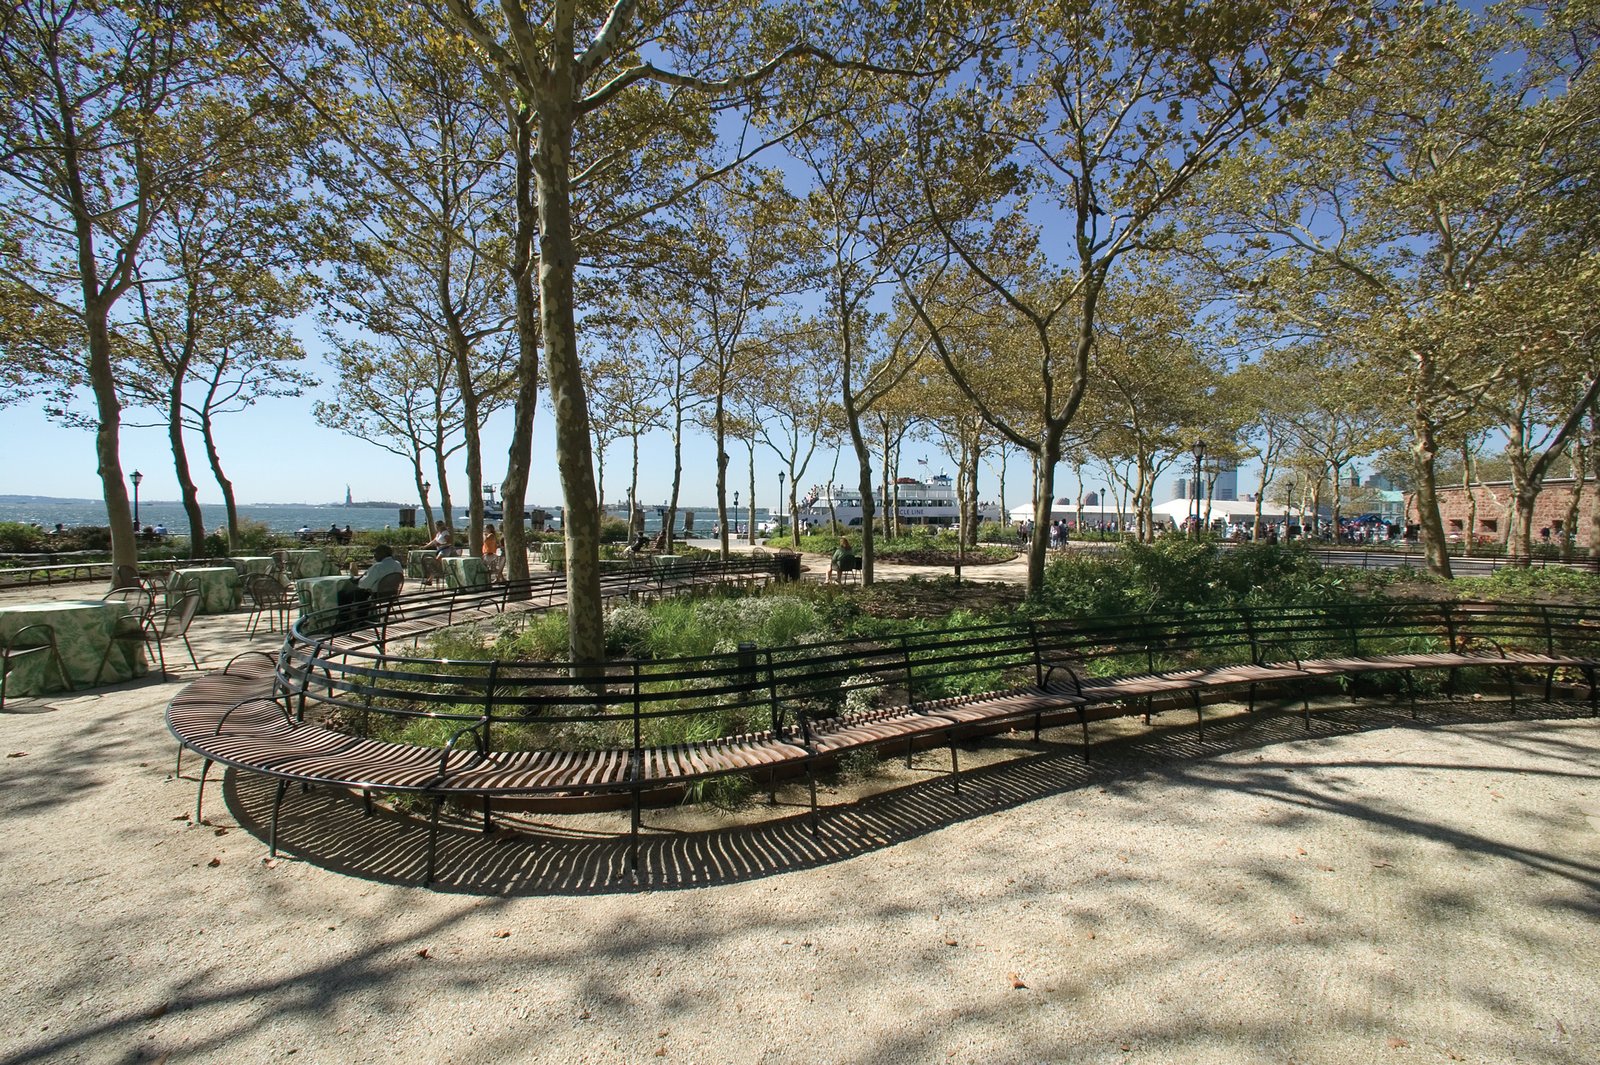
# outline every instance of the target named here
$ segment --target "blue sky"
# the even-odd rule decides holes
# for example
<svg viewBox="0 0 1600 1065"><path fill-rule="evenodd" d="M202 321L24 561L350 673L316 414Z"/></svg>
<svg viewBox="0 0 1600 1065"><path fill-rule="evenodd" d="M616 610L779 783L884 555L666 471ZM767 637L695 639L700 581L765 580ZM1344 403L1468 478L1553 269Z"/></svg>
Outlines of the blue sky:
<svg viewBox="0 0 1600 1065"><path fill-rule="evenodd" d="M271 400L217 422L222 459L240 502L342 502L347 483L356 499L414 501L416 494L407 462L372 445L318 425L310 412L315 399L332 399L332 389L325 387L302 397ZM35 404L0 407L0 448L11 459L0 473L0 494L100 498L92 432L53 423ZM129 426L125 421L120 439L124 471L140 470L144 477L140 493L145 500L176 500L179 495L165 428ZM536 417L534 465L529 496L531 504L559 504L562 499L554 462L553 416L542 407ZM714 451L709 437L696 433L686 441L682 503L703 508L714 503ZM664 502L670 489L672 462L670 437L661 432L645 439L641 448L641 496L646 503ZM483 429L485 469L496 484L503 475L510 430L509 412L493 417ZM624 497L631 458L626 440L612 446L605 466L605 494L610 501ZM190 464L202 503L222 503L221 494L207 467L198 437L191 437ZM764 448L757 451L758 505L770 506L777 495L778 462ZM903 450L904 475L917 476L923 469L915 459L927 456L930 471L956 472L933 446L908 443ZM748 459L741 443L730 448L729 491L740 489L741 502L748 502ZM1007 476L1007 504L1014 506L1028 498L1028 467L1025 459L1014 460ZM819 449L803 481L803 486L827 480L834 456ZM465 504L465 457L458 454L450 475L456 504ZM998 499L998 477L986 466L979 478L984 500ZM849 448L839 464L839 480L853 485L858 475ZM308 369L327 376L318 342L309 341ZM1068 470L1058 476L1057 495L1075 494Z"/></svg>

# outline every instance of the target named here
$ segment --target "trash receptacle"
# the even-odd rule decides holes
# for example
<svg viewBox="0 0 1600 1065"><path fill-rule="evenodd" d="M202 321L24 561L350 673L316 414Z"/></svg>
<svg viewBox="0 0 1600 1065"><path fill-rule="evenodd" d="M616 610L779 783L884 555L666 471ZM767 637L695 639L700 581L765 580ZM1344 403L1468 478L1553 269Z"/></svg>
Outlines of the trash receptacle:
<svg viewBox="0 0 1600 1065"><path fill-rule="evenodd" d="M799 581L801 572L801 560L799 555L793 552L781 551L777 554L778 576L780 581Z"/></svg>

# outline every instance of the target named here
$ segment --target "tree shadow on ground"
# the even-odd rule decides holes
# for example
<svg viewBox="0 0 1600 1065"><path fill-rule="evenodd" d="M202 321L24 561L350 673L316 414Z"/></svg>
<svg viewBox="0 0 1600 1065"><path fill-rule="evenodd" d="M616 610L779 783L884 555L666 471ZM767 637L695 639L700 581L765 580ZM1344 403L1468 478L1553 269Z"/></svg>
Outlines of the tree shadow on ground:
<svg viewBox="0 0 1600 1065"><path fill-rule="evenodd" d="M945 773L840 805L822 807L815 833L803 801L781 798L758 822L693 831L651 826L648 811L632 873L626 813L570 823L528 816L497 817L494 830L484 832L480 817L465 810L447 811L439 826L434 890L475 895L567 895L692 888L740 882L836 863L983 816L1091 787L1138 787L1145 777L1242 790L1307 809L1369 819L1385 817L1363 807L1358 796L1305 792L1264 765L1222 773L1196 768L1212 758L1279 744L1389 728L1468 727L1490 723L1587 719L1586 706L1525 700L1515 704L1491 701L1429 705L1417 721L1388 704L1360 704L1316 711L1309 731L1298 713L1257 713L1207 721L1203 739L1194 725L1162 725L1142 734L1095 743L1086 762L1080 745L1050 737L1038 746L1010 736L983 741L1012 748L1013 757L952 776ZM359 878L399 884L420 884L426 871L427 818L381 807L368 814L360 797L340 790L290 790L281 810L279 855ZM224 777L223 800L240 825L266 842L276 785L265 777L229 771ZM1522 854L1485 839L1461 838L1458 847L1493 853L1600 886L1595 868L1549 856ZM1562 741L1532 732L1501 737L1525 752ZM1429 826L1392 821L1396 831L1427 831Z"/></svg>

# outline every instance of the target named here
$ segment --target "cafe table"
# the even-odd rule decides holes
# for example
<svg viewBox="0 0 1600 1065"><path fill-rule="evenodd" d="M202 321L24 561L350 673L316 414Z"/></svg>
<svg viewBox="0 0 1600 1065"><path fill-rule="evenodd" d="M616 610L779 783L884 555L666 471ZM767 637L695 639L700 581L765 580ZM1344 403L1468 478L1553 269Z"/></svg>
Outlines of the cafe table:
<svg viewBox="0 0 1600 1065"><path fill-rule="evenodd" d="M303 633L312 635L330 632L336 627L339 589L353 586L355 582L347 576L318 576L295 581L295 587L300 606L300 628Z"/></svg>
<svg viewBox="0 0 1600 1065"><path fill-rule="evenodd" d="M293 580L330 576L338 572L322 549L292 549L286 552L288 577Z"/></svg>
<svg viewBox="0 0 1600 1065"><path fill-rule="evenodd" d="M485 590L490 586L488 567L481 558L466 556L443 559L446 586L453 589L474 590Z"/></svg>
<svg viewBox="0 0 1600 1065"><path fill-rule="evenodd" d="M101 684L114 684L144 675L147 671L143 639L134 639L112 642L120 621L128 613L122 601L70 600L35 604L17 604L0 607L0 641L9 641L19 630L32 625L46 624L52 628L68 679L75 689L94 686L102 661L106 662ZM18 660L6 683L7 698L62 690L61 679L49 654L37 654ZM22 639L30 646L41 633L29 633ZM137 622L127 623L137 632ZM111 650L109 661L105 657L109 646Z"/></svg>
<svg viewBox="0 0 1600 1065"><path fill-rule="evenodd" d="M242 584L239 573L232 565L220 566L194 567L174 570L168 582L167 596L168 606L174 605L186 592L193 591L200 595L200 603L197 612L201 614L220 614L233 612L239 608L242 596Z"/></svg>
<svg viewBox="0 0 1600 1065"><path fill-rule="evenodd" d="M274 559L270 556L235 556L229 560L239 574L242 579L255 575L269 575L274 572L275 564Z"/></svg>
<svg viewBox="0 0 1600 1065"><path fill-rule="evenodd" d="M550 541L541 545L540 550L541 562L552 570L563 570L565 566L565 541Z"/></svg>

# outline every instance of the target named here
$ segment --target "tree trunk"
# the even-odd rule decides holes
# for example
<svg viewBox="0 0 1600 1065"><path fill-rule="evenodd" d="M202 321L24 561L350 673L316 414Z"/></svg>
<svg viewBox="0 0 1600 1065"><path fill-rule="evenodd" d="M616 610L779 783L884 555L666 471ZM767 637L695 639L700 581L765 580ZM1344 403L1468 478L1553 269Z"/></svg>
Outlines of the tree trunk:
<svg viewBox="0 0 1600 1065"><path fill-rule="evenodd" d="M845 405L846 418L851 440L858 462L858 490L861 495L862 517L860 531L860 556L862 561L861 578L863 586L872 585L874 578L874 542L875 502L873 497L872 464L870 450L860 427L860 416L854 407L853 398L847 395Z"/></svg>
<svg viewBox="0 0 1600 1065"><path fill-rule="evenodd" d="M749 468L747 533L748 543L753 549L756 543L756 477L753 458ZM796 539L796 547L798 544L798 539Z"/></svg>
<svg viewBox="0 0 1600 1065"><path fill-rule="evenodd" d="M720 557L725 561L728 556L728 543L726 531L727 517L727 469L730 458L726 451L726 418L723 391L720 387L714 400L715 422L714 440L716 451L716 505L719 525L721 529L720 545Z"/></svg>
<svg viewBox="0 0 1600 1065"><path fill-rule="evenodd" d="M605 652L604 623L599 564L600 519L594 479L590 426L577 339L574 289L576 257L571 225L570 157L573 131L571 93L576 87L569 84L552 86L553 99L541 109L535 164L539 213L540 248L539 263L541 334L545 344L550 399L555 415L556 457L566 508L564 520L570 652L575 672L586 673L582 666L603 662Z"/></svg>
<svg viewBox="0 0 1600 1065"><path fill-rule="evenodd" d="M133 524L125 478L121 467L119 445L121 405L116 393L107 320L109 308L98 299L85 299L85 313L89 345L89 381L96 405L97 421L96 437L97 471L100 477L111 539L113 568L124 566L137 567L138 559L136 531ZM85 281L86 294L93 283Z"/></svg>
<svg viewBox="0 0 1600 1065"><path fill-rule="evenodd" d="M515 296L519 352L517 389L513 406L512 427L502 499L506 515L515 515L518 520L505 523L503 541L507 579L515 587L523 587L530 576L527 534L522 517L526 509L532 457L535 416L539 391L539 345L538 308L532 273L532 243L535 226L528 186L531 182L531 165L525 158L526 148L519 147L517 168L518 208L516 261L512 273Z"/></svg>
<svg viewBox="0 0 1600 1065"><path fill-rule="evenodd" d="M220 460L220 454L215 438L213 421L210 413L208 409L201 414L200 427L208 464L223 495L230 546L230 550L237 550L239 541L237 503L233 484L223 471Z"/></svg>
<svg viewBox="0 0 1600 1065"><path fill-rule="evenodd" d="M1428 568L1435 575L1448 579L1452 576L1451 566L1443 524L1439 509L1436 473L1437 446L1431 425L1424 424L1419 427L1417 439L1412 448L1412 457L1416 482L1415 498L1422 543Z"/></svg>
<svg viewBox="0 0 1600 1065"><path fill-rule="evenodd" d="M1036 470L1037 474L1034 487L1034 519L1030 544L1027 588L1029 599L1037 599L1042 595L1044 574L1049 540L1049 525L1054 496L1054 480L1055 468L1060 459L1059 436L1051 434L1043 443Z"/></svg>
<svg viewBox="0 0 1600 1065"><path fill-rule="evenodd" d="M206 532L197 490L189 466L186 447L183 437L182 408L182 380L187 371L187 362L180 364L176 370L167 413L169 442L182 503L190 522L191 558L202 558L206 556L205 547ZM231 531L228 550L233 551Z"/></svg>

